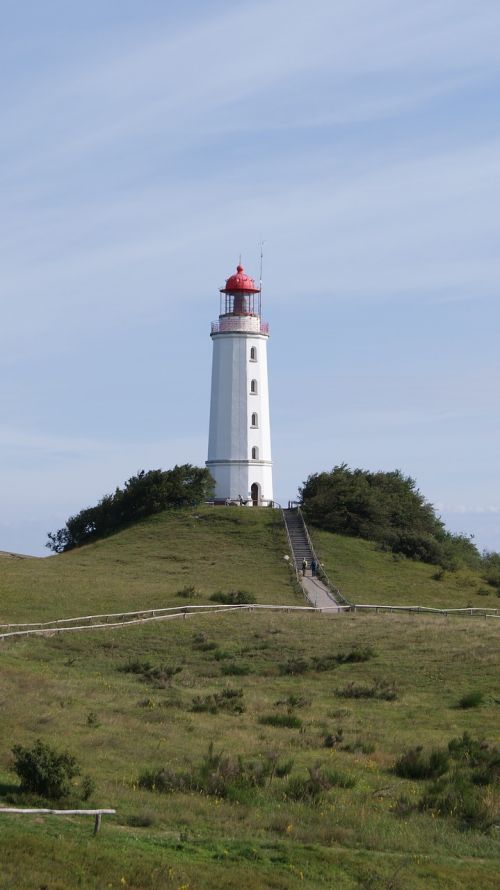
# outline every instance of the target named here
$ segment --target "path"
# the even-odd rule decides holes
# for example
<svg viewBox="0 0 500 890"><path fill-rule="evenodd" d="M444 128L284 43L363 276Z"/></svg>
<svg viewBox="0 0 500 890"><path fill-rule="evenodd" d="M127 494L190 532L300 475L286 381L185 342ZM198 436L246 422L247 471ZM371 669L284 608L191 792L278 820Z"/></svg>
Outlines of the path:
<svg viewBox="0 0 500 890"><path fill-rule="evenodd" d="M315 608L339 611L339 606L329 588L319 578L311 576L311 562L315 556L309 536L302 517L297 509L289 508L282 511L292 552L295 567L306 597ZM308 567L305 578L302 574L302 559L306 559Z"/></svg>
<svg viewBox="0 0 500 890"><path fill-rule="evenodd" d="M308 599L314 607L322 610L327 609L334 612L338 612L342 609L335 600L333 596L325 584L317 577L311 577L308 573L306 576L301 578L301 584Z"/></svg>

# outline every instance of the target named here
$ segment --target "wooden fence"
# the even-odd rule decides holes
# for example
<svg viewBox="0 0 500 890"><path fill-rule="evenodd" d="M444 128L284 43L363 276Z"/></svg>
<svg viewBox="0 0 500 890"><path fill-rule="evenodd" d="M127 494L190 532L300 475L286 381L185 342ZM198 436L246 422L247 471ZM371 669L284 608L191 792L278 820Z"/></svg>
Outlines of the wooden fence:
<svg viewBox="0 0 500 890"><path fill-rule="evenodd" d="M215 614L246 611L256 611L334 613L369 611L380 612L403 612L426 615L483 617L500 617L499 610L473 607L457 609L439 609L421 606L405 606L362 604L324 607L265 604L245 604L241 605L191 605L117 613L101 614L49 621L18 624L0 624L0 640L37 635L50 635L55 633L105 629L114 629L157 621L183 619L199 614Z"/></svg>
<svg viewBox="0 0 500 890"><path fill-rule="evenodd" d="M4 814L23 815L45 815L68 816L95 816L94 829L94 837L98 832L101 825L101 820L103 815L116 815L116 809L100 809L78 810L68 810L37 808L26 808L0 807L0 815Z"/></svg>

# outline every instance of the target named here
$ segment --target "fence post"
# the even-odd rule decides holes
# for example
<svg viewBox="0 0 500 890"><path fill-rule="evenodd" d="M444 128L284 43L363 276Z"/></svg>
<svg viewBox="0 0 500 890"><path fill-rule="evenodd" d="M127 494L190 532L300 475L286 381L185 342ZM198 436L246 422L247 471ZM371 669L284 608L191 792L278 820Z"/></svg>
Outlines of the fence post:
<svg viewBox="0 0 500 890"><path fill-rule="evenodd" d="M95 819L94 831L93 833L95 837L100 829L101 823L101 814L100 813L96 814Z"/></svg>

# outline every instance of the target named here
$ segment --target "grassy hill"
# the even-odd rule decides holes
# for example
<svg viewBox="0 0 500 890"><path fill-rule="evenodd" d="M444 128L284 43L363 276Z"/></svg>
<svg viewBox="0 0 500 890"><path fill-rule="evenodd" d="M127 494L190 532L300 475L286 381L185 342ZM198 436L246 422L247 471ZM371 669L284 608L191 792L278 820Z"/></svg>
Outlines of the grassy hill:
<svg viewBox="0 0 500 890"><path fill-rule="evenodd" d="M285 603L303 601L293 590L291 571L282 557L289 551L279 512L271 510L218 509L201 507L165 512L154 516L113 536L63 554L40 559L7 557L0 561L0 621L42 620L73 615L178 605L183 601L175 595L186 586L194 586L200 597L195 601L206 602L211 593L243 588L261 602Z"/></svg>
<svg viewBox="0 0 500 890"><path fill-rule="evenodd" d="M454 572L441 570L439 566L434 566L382 551L372 542L356 538L333 534L310 526L309 530L319 557L323 563L331 581L337 585L348 600L354 603L398 605L418 605L439 608L452 608L477 607L500 608L500 600L495 589L489 585L473 570L464 568Z"/></svg>
<svg viewBox="0 0 500 890"><path fill-rule="evenodd" d="M464 762L452 759L442 780L457 797L449 810L432 803L432 781L401 778L393 772L396 759L410 747L443 748L466 732L490 745L498 741L498 621L369 614L329 616L277 612L194 616L187 620L0 643L0 700L3 704L0 743L0 804L30 805L19 792L11 754L13 744L31 745L37 738L75 755L96 784L87 806L115 806L117 817L105 817L100 835L93 839L91 820L0 816L0 889L119 888L173 890L336 888L375 890L497 888L499 795L495 784L468 784L466 812L458 799L464 780ZM202 509L163 514L94 545L43 560L6 557L0 561L2 620L28 621L37 618L184 603L178 590L193 584L203 603L214 590L245 589L262 602L301 603L283 557L287 547L274 510ZM431 597L434 605L459 590L432 579L433 568L393 559L362 541L313 534L331 575L357 601ZM460 707L461 698L475 692L477 707ZM160 794L161 780L173 790Z"/></svg>

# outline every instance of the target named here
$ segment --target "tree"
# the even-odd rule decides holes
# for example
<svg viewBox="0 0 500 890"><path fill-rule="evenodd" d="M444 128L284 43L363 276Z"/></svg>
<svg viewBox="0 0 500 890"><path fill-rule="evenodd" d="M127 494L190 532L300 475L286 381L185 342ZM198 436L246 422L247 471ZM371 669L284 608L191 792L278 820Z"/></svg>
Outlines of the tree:
<svg viewBox="0 0 500 890"><path fill-rule="evenodd" d="M445 530L443 523L418 489L415 480L398 470L387 472L372 472L360 469L351 470L345 463L335 467L329 472L311 474L299 490L304 511L312 523L329 531L375 541L397 553L427 562L452 568L458 560L471 565L480 562L480 555L469 537L452 535Z"/></svg>
<svg viewBox="0 0 500 890"><path fill-rule="evenodd" d="M80 773L80 768L74 756L66 752L59 752L49 746L38 739L31 749L17 744L12 750L15 759L14 768L21 780L21 790L38 794L53 799L57 799L68 796L71 792L71 780Z"/></svg>
<svg viewBox="0 0 500 890"><path fill-rule="evenodd" d="M57 553L62 552L114 533L129 524L167 509L196 505L210 498L213 492L214 481L207 469L184 464L167 471L157 470L141 471L126 481L123 488L117 487L114 494L104 496L96 506L86 508L68 519L64 527L53 533L49 533L47 547Z"/></svg>

